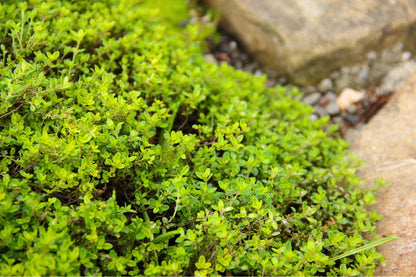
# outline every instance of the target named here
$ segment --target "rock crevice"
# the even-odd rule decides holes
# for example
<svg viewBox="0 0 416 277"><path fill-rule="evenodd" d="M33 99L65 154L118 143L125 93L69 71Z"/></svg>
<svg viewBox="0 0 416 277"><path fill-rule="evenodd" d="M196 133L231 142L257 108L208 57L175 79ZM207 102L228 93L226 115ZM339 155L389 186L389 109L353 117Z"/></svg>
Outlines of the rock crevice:
<svg viewBox="0 0 416 277"><path fill-rule="evenodd" d="M266 67L272 68L277 74L287 76L292 83L305 86L315 84L342 66L357 64L364 60L368 52L372 51L379 52L383 49L394 47L400 41L406 49L413 50L416 40L416 15L415 10L416 0L401 1L383 0L371 0L363 1L359 0L343 1L321 0L299 0L287 1L265 0L260 1L244 0L205 0L209 5L221 12L223 27L231 33L237 36L252 55Z"/></svg>

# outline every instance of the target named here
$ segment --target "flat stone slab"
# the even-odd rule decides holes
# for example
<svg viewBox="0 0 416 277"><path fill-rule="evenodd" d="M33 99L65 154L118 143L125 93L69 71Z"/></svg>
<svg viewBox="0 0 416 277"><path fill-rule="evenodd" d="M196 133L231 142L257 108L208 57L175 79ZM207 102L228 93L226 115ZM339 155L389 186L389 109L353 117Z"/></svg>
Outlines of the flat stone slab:
<svg viewBox="0 0 416 277"><path fill-rule="evenodd" d="M416 72L411 75L402 87L398 89L391 99L381 111L368 123L351 145L352 152L361 157L369 166L360 169L360 174L370 187L373 183L373 180L381 177L391 183L378 194L378 202L374 206L378 213L384 215L377 225L377 234L384 236L396 235L399 239L379 247L380 252L385 256L387 263L377 267L375 275L416 276Z"/></svg>
<svg viewBox="0 0 416 277"><path fill-rule="evenodd" d="M359 63L365 60L367 53L387 48L392 48L400 42L404 44L407 49L414 50L416 43L416 0L305 0L204 0L212 7L220 12L223 27L238 37L250 53L266 67L270 67L279 74L286 75L292 83L303 85L315 84L335 70L343 66Z"/></svg>

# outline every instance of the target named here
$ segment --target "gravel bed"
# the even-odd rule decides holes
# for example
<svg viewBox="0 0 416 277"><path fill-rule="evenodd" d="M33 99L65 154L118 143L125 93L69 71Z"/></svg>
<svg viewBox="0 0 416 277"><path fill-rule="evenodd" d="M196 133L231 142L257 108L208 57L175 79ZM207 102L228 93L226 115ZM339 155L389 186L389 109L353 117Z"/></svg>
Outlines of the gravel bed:
<svg viewBox="0 0 416 277"><path fill-rule="evenodd" d="M314 107L315 111L310 117L314 120L324 116L330 116L330 122L339 125L341 134L344 138L350 129L360 130L383 105L387 102L394 92L416 68L416 63L411 53L403 49L403 45L399 43L394 49L384 49L381 53L369 52L365 61L361 64L348 67L344 67L325 78L317 85L308 87L298 87L303 96L300 100ZM263 71L262 67L252 59L236 40L220 29L220 42L209 41L210 51L204 55L206 59L219 64L225 62L238 69L250 72L255 75L259 76L266 74L268 79L267 85L271 87L278 85L291 86L284 76L279 76L270 70Z"/></svg>

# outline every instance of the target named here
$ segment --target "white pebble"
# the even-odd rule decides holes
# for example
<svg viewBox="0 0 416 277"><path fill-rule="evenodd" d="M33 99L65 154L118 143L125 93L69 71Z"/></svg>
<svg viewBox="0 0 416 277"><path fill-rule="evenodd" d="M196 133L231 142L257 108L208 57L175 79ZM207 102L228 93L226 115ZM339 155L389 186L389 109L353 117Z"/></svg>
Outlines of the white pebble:
<svg viewBox="0 0 416 277"><path fill-rule="evenodd" d="M317 119L319 118L318 115L314 114L310 114L309 118L313 121L319 120Z"/></svg>
<svg viewBox="0 0 416 277"><path fill-rule="evenodd" d="M205 54L204 56L205 60L209 62L216 63L217 61L214 55L210 54Z"/></svg>
<svg viewBox="0 0 416 277"><path fill-rule="evenodd" d="M403 53L402 53L401 57L402 61L406 61L410 59L411 55L411 53L407 51Z"/></svg>
<svg viewBox="0 0 416 277"><path fill-rule="evenodd" d="M256 69L254 73L255 76L260 77L261 77L263 73L262 72L261 70L257 69Z"/></svg>
<svg viewBox="0 0 416 277"><path fill-rule="evenodd" d="M232 50L236 50L237 48L237 43L235 41L231 41L229 45L231 49Z"/></svg>
<svg viewBox="0 0 416 277"><path fill-rule="evenodd" d="M364 92L360 91L357 91L350 88L347 88L343 90L340 95L337 99L336 102L340 108L341 110L345 110L348 106L361 100L364 98Z"/></svg>
<svg viewBox="0 0 416 277"><path fill-rule="evenodd" d="M370 60L376 60L377 58L377 53L373 51L368 53L367 54L367 59Z"/></svg>

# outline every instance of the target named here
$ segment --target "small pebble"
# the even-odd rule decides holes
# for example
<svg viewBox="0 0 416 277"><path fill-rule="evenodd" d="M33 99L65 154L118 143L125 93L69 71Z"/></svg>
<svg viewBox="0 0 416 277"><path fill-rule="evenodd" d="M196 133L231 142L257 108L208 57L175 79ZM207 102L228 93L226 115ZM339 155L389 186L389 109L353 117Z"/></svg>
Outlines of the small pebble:
<svg viewBox="0 0 416 277"><path fill-rule="evenodd" d="M362 91L357 91L353 89L349 88L345 88L340 94L336 101L339 107L343 110L347 109L345 108L355 103L361 101L365 96L364 92Z"/></svg>
<svg viewBox="0 0 416 277"><path fill-rule="evenodd" d="M377 53L372 51L372 52L367 53L367 59L370 60L376 60L377 58Z"/></svg>
<svg viewBox="0 0 416 277"><path fill-rule="evenodd" d="M355 114L357 111L357 106L353 104L349 105L346 107L346 112L350 113L351 114Z"/></svg>
<svg viewBox="0 0 416 277"><path fill-rule="evenodd" d="M342 117L338 116L335 116L332 120L333 122L339 125L340 125L344 122L343 121Z"/></svg>
<svg viewBox="0 0 416 277"><path fill-rule="evenodd" d="M263 74L261 70L257 69L254 71L254 75L258 77L261 77Z"/></svg>
<svg viewBox="0 0 416 277"><path fill-rule="evenodd" d="M256 65L251 63L252 64L249 64L244 67L245 71L252 72L254 72L255 68L256 70Z"/></svg>
<svg viewBox="0 0 416 277"><path fill-rule="evenodd" d="M315 106L314 109L315 109L315 113L320 116L323 117L323 116L327 116L328 114L327 110L326 109L321 107L322 106Z"/></svg>
<svg viewBox="0 0 416 277"><path fill-rule="evenodd" d="M231 49L232 50L236 50L237 48L237 43L235 41L231 41L229 45Z"/></svg>
<svg viewBox="0 0 416 277"><path fill-rule="evenodd" d="M271 88L276 86L277 82L275 80L271 79L269 79L268 81L267 79L266 86L270 88Z"/></svg>
<svg viewBox="0 0 416 277"><path fill-rule="evenodd" d="M305 88L303 88L303 92L306 94L310 94L313 93L317 91L317 88L313 86L309 86Z"/></svg>
<svg viewBox="0 0 416 277"><path fill-rule="evenodd" d="M238 51L232 51L230 54L231 58L234 60L240 61L239 60L239 55Z"/></svg>
<svg viewBox="0 0 416 277"><path fill-rule="evenodd" d="M313 93L308 95L303 98L303 102L309 105L312 105L317 104L321 97L321 94L317 92L315 92Z"/></svg>
<svg viewBox="0 0 416 277"><path fill-rule="evenodd" d="M249 58L247 54L244 53L240 55L240 58L243 63L247 63L249 60Z"/></svg>
<svg viewBox="0 0 416 277"><path fill-rule="evenodd" d="M223 52L227 54L231 54L232 51L230 46L226 44L221 44L219 49L221 53L222 52Z"/></svg>
<svg viewBox="0 0 416 277"><path fill-rule="evenodd" d="M205 60L209 62L216 63L217 61L214 55L210 54L205 54L204 56Z"/></svg>
<svg viewBox="0 0 416 277"><path fill-rule="evenodd" d="M331 101L326 107L327 113L330 115L334 115L339 114L340 110L339 106L338 105L335 101Z"/></svg>
<svg viewBox="0 0 416 277"><path fill-rule="evenodd" d="M268 68L264 68L264 73L270 78L275 79L279 77L279 75L276 71L271 68L267 67Z"/></svg>
<svg viewBox="0 0 416 277"><path fill-rule="evenodd" d="M341 75L341 77L337 79L336 80L336 87L338 91L342 90L344 88L349 86L350 82L350 80L349 75Z"/></svg>
<svg viewBox="0 0 416 277"><path fill-rule="evenodd" d="M190 24L196 24L198 21L198 17L196 16L192 16L190 20L189 21Z"/></svg>
<svg viewBox="0 0 416 277"><path fill-rule="evenodd" d="M345 66L341 68L341 70L342 74L346 75L350 73L350 71L351 71L349 67Z"/></svg>
<svg viewBox="0 0 416 277"><path fill-rule="evenodd" d="M313 121L315 121L319 119L319 116L315 114L310 114L309 118Z"/></svg>
<svg viewBox="0 0 416 277"><path fill-rule="evenodd" d="M209 18L211 17L206 15L202 17L201 17L200 21L203 23L208 23L211 19Z"/></svg>
<svg viewBox="0 0 416 277"><path fill-rule="evenodd" d="M360 120L360 116L355 114L345 114L344 116L343 114L343 119L351 125L353 125L357 124Z"/></svg>
<svg viewBox="0 0 416 277"><path fill-rule="evenodd" d="M222 52L218 54L218 59L221 61L228 61L229 59L228 55L226 54L228 53L224 53Z"/></svg>
<svg viewBox="0 0 416 277"><path fill-rule="evenodd" d="M406 61L410 59L411 55L411 53L407 51L403 53L402 52L401 59L402 61Z"/></svg>
<svg viewBox="0 0 416 277"><path fill-rule="evenodd" d="M332 92L328 92L320 99L319 104L322 108L323 107L327 106L331 101L335 101L337 99L337 95L336 95Z"/></svg>
<svg viewBox="0 0 416 277"><path fill-rule="evenodd" d="M181 27L185 27L189 24L189 20L185 19L183 21L182 19L179 23L179 24Z"/></svg>
<svg viewBox="0 0 416 277"><path fill-rule="evenodd" d="M277 80L278 82L278 83L282 85L286 85L288 82L287 78L285 77L281 77Z"/></svg>
<svg viewBox="0 0 416 277"><path fill-rule="evenodd" d="M359 75L358 74L360 70L360 66L359 65L355 65L351 67L351 73L355 75Z"/></svg>
<svg viewBox="0 0 416 277"><path fill-rule="evenodd" d="M369 75L369 69L368 65L366 65L359 71L361 72L359 72L357 77L362 81L368 80L367 79Z"/></svg>
<svg viewBox="0 0 416 277"><path fill-rule="evenodd" d="M335 80L341 77L341 73L338 71L333 72L330 76L332 80L333 78Z"/></svg>
<svg viewBox="0 0 416 277"><path fill-rule="evenodd" d="M322 92L326 92L332 89L333 87L333 83L331 79L327 78L326 78L322 80L318 86L318 89Z"/></svg>

